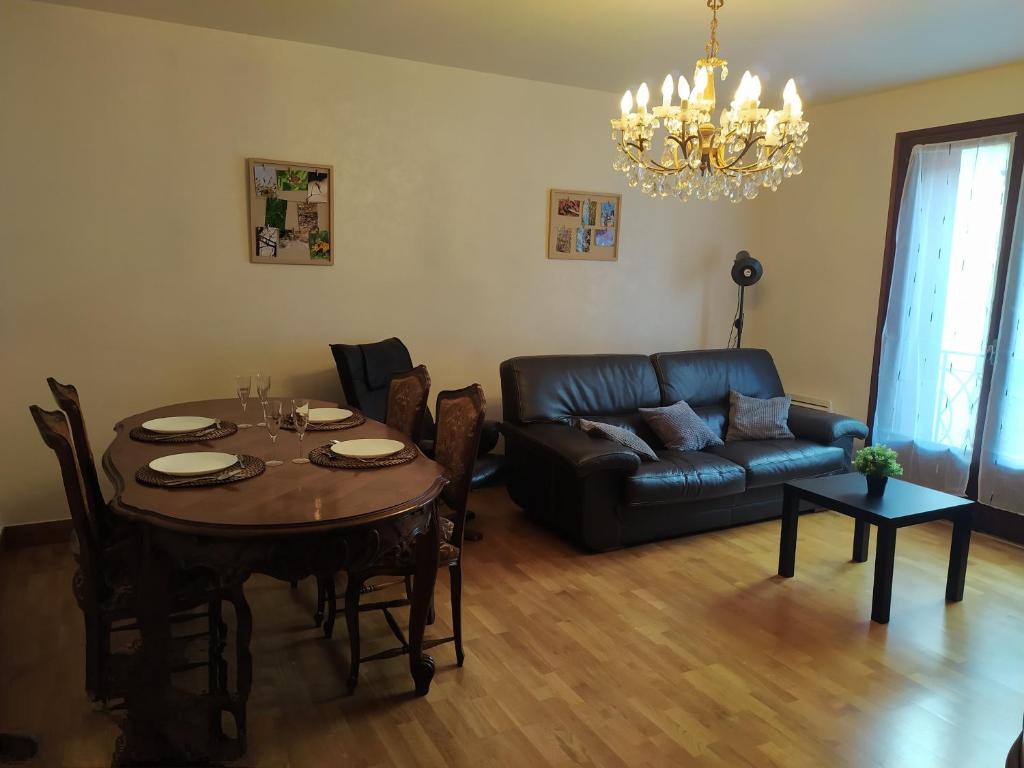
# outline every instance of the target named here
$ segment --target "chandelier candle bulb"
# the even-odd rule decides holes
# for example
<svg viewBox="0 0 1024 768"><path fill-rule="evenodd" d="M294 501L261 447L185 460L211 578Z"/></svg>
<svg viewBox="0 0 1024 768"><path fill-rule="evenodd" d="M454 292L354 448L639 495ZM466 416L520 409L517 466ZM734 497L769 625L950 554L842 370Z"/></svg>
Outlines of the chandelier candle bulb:
<svg viewBox="0 0 1024 768"><path fill-rule="evenodd" d="M751 76L749 70L744 72L731 104L732 111L737 112L741 110L747 100L747 96L749 89Z"/></svg>
<svg viewBox="0 0 1024 768"><path fill-rule="evenodd" d="M628 119L630 111L631 113L633 101L631 91L627 90L624 94L620 102L621 116L624 126Z"/></svg>
<svg viewBox="0 0 1024 768"><path fill-rule="evenodd" d="M776 147L781 143L781 138L777 131L778 116L776 112L770 111L765 120L765 142L766 147Z"/></svg>
<svg viewBox="0 0 1024 768"><path fill-rule="evenodd" d="M665 76L661 90L663 98L662 103L662 108L671 106L671 101L674 89L674 83L671 74Z"/></svg>
<svg viewBox="0 0 1024 768"><path fill-rule="evenodd" d="M799 97L794 79L788 80L783 92L784 108L787 118L799 119L802 118L802 101Z"/></svg>
<svg viewBox="0 0 1024 768"><path fill-rule="evenodd" d="M683 75L680 75L678 82L678 90L677 92L680 99L681 108L688 100L690 91L689 90L689 85L686 79Z"/></svg>
<svg viewBox="0 0 1024 768"><path fill-rule="evenodd" d="M646 115L646 109L649 98L649 90L646 82L642 83L637 92L636 100L639 111L641 115Z"/></svg>
<svg viewBox="0 0 1024 768"><path fill-rule="evenodd" d="M704 96L709 80L707 71L701 66L695 73L693 90L691 92L689 101L694 108L699 110L703 109L705 103Z"/></svg>

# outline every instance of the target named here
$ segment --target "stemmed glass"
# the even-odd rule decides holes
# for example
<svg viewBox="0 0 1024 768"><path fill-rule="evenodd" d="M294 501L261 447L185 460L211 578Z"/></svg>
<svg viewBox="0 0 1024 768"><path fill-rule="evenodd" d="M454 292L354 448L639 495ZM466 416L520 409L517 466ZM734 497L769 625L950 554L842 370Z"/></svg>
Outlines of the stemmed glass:
<svg viewBox="0 0 1024 768"><path fill-rule="evenodd" d="M292 422L299 439L299 456L291 460L292 463L299 464L309 463L309 459L303 454L303 438L308 424L309 416L309 403L305 400L292 400Z"/></svg>
<svg viewBox="0 0 1024 768"><path fill-rule="evenodd" d="M243 422L245 418L246 407L250 393L251 387L251 376L245 375L240 375L235 377L236 383L236 392L241 405L242 415ZM247 423L238 423L238 428L243 429L253 426Z"/></svg>
<svg viewBox="0 0 1024 768"><path fill-rule="evenodd" d="M270 375L257 373L256 378L256 391L264 416L264 421L257 424L257 426L266 426L267 410L267 406L269 399L269 394L271 383L271 379Z"/></svg>
<svg viewBox="0 0 1024 768"><path fill-rule="evenodd" d="M272 401L268 400L264 405L264 410L265 426L272 441L271 458L265 462L266 466L271 467L281 466L284 463L276 458L276 442L281 424L283 419L283 405L281 401Z"/></svg>

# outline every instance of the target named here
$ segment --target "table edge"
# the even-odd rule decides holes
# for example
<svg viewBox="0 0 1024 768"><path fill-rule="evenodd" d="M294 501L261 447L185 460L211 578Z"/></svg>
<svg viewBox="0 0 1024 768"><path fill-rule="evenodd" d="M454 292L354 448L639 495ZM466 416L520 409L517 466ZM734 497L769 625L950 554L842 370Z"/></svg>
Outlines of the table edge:
<svg viewBox="0 0 1024 768"><path fill-rule="evenodd" d="M867 521L873 524L896 527L905 527L935 520L947 519L952 520L958 512L962 513L973 512L979 502L969 499L963 499L947 507L938 507L932 510L899 518L889 518L881 516L872 511L852 507L839 500L817 492L807 490L788 481L783 484L784 489L795 493L799 498L821 504L826 508L853 518Z"/></svg>

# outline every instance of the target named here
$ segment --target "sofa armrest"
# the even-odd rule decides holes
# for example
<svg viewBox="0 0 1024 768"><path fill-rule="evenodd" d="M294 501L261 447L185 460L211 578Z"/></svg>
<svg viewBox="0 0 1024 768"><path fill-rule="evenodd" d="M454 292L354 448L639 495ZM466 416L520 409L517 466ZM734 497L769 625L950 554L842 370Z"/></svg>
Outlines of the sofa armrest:
<svg viewBox="0 0 1024 768"><path fill-rule="evenodd" d="M585 477L597 472L608 471L622 471L630 475L639 467L640 459L636 453L608 439L593 437L579 429L564 424L542 423L525 425L503 422L500 428L508 440L524 443L533 449L569 467L578 477Z"/></svg>
<svg viewBox="0 0 1024 768"><path fill-rule="evenodd" d="M790 409L788 423L790 429L796 437L828 445L844 438L866 438L868 431L867 426L858 420L845 416L802 406L793 405Z"/></svg>

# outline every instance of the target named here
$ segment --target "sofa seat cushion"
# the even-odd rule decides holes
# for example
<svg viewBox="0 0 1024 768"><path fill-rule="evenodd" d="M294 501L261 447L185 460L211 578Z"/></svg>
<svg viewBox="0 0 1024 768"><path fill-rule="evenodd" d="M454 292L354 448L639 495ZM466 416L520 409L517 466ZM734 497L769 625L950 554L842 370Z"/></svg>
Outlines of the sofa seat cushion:
<svg viewBox="0 0 1024 768"><path fill-rule="evenodd" d="M844 471L844 454L842 448L835 446L826 446L801 439L779 439L775 440L757 440L732 442L722 446L709 448L708 451L737 464L746 471L746 482L748 489L779 484L790 480Z"/></svg>
<svg viewBox="0 0 1024 768"><path fill-rule="evenodd" d="M744 469L733 462L705 451L690 451L658 450L659 462L643 462L635 473L626 477L625 488L625 500L627 504L653 504L712 498L741 493L745 490L746 482Z"/></svg>

